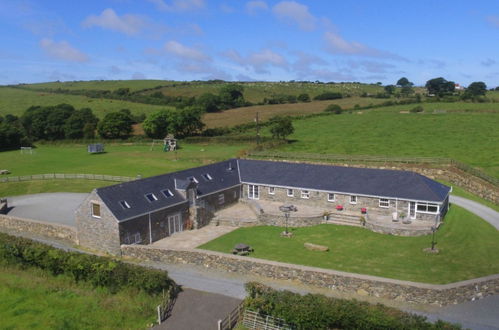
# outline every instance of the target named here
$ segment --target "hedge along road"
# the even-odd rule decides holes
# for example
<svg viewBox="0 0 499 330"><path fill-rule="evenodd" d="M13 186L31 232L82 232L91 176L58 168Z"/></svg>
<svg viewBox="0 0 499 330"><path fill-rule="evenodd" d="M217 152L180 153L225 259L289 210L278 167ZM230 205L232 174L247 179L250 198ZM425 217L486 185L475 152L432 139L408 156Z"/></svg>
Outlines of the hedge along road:
<svg viewBox="0 0 499 330"><path fill-rule="evenodd" d="M7 198L9 210L7 214L11 216L49 222L76 227L75 212L80 205L88 195L87 193L42 193L40 194L26 195Z"/></svg>

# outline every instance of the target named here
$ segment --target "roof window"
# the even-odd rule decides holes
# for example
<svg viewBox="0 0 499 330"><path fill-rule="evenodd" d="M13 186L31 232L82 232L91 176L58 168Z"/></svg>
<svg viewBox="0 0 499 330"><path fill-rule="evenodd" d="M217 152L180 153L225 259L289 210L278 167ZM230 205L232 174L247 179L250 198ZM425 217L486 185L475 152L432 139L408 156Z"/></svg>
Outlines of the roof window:
<svg viewBox="0 0 499 330"><path fill-rule="evenodd" d="M207 173L203 174L202 173L202 177L207 181L212 181L213 179L211 175Z"/></svg>
<svg viewBox="0 0 499 330"><path fill-rule="evenodd" d="M198 183L198 180L193 176L186 178L192 182Z"/></svg>
<svg viewBox="0 0 499 330"><path fill-rule="evenodd" d="M153 202L158 200L158 199L153 193L149 193L144 196L148 199L149 202Z"/></svg>
<svg viewBox="0 0 499 330"><path fill-rule="evenodd" d="M125 209L129 209L131 208L129 204L124 200L120 201L119 200L119 204Z"/></svg>
<svg viewBox="0 0 499 330"><path fill-rule="evenodd" d="M161 191L166 198L169 198L174 196L172 192L168 189L163 190Z"/></svg>

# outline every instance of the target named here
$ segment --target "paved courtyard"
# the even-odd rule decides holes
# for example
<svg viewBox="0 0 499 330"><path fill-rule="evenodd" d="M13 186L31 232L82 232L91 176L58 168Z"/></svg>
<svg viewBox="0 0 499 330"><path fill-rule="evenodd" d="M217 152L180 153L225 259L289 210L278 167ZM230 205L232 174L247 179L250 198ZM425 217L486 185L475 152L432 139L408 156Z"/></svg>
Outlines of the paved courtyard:
<svg viewBox="0 0 499 330"><path fill-rule="evenodd" d="M168 248L177 249L193 249L197 247L218 237L237 229L237 227L229 226L219 226L209 225L197 230L188 230L181 232L175 234L170 237L167 237L153 243L152 246L160 248L170 249Z"/></svg>
<svg viewBox="0 0 499 330"><path fill-rule="evenodd" d="M9 208L8 215L16 217L31 219L67 225L72 226L76 226L75 217L74 213L83 201L88 195L87 193L43 193L41 194L25 195L21 196L9 197L7 198Z"/></svg>

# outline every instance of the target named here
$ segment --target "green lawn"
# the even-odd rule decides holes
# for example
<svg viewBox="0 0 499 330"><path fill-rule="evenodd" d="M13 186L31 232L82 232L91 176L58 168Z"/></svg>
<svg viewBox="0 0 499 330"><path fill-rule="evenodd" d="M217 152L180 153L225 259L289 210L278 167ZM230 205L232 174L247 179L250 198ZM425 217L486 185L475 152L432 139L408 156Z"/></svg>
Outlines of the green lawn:
<svg viewBox="0 0 499 330"><path fill-rule="evenodd" d="M42 83L26 84L22 86L23 88L34 89L57 89L80 90L106 90L113 91L122 88L129 88L131 92L164 85L169 85L173 83L172 81L158 80L92 80L90 81L81 81L59 82L46 82Z"/></svg>
<svg viewBox="0 0 499 330"><path fill-rule="evenodd" d="M0 197L42 193L57 192L76 192L81 193L90 192L96 188L115 184L118 182L106 181L82 180L76 179L66 180L38 180L19 182L0 183Z"/></svg>
<svg viewBox="0 0 499 330"><path fill-rule="evenodd" d="M89 98L84 96L49 93L33 91L15 88L4 87L0 87L0 115L12 114L21 116L28 107L36 105L47 106L55 105L63 103L67 103L72 105L77 109L88 107L91 108L96 115L101 118L106 114L110 112L118 111L122 109L128 109L135 114L145 113L146 115L169 107L137 103L118 100Z"/></svg>
<svg viewBox="0 0 499 330"><path fill-rule="evenodd" d="M431 235L418 237L402 237L375 233L363 228L335 225L322 225L292 229L294 236L290 239L278 236L284 228L268 226L240 228L199 247L203 249L229 253L236 243L247 243L255 249L252 257L371 275L428 283L447 283L499 273L499 259L496 254L499 249L499 232L484 220L454 205L445 218L445 223L437 233L437 246L440 250L439 255L424 254L423 249L431 246ZM302 246L306 242L330 246L330 252L309 251Z"/></svg>
<svg viewBox="0 0 499 330"><path fill-rule="evenodd" d="M288 138L295 141L280 147L281 151L367 155L450 157L481 169L492 176L499 177L499 113L450 113L438 115L426 114L400 114L396 112L387 112L382 108L377 110L363 111L361 115L356 113L316 117L292 121L296 131Z"/></svg>
<svg viewBox="0 0 499 330"><path fill-rule="evenodd" d="M69 278L52 276L37 270L20 270L12 267L0 266L0 328L6 329L144 329L155 321L156 309L159 299L140 292L130 291L123 291L116 294L112 294L103 289L95 289L85 284L75 284Z"/></svg>

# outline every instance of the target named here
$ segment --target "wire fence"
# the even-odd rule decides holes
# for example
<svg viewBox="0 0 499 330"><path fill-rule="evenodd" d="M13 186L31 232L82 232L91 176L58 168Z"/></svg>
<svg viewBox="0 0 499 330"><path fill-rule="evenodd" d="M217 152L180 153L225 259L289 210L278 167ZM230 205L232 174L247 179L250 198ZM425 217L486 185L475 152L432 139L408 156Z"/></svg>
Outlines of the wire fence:
<svg viewBox="0 0 499 330"><path fill-rule="evenodd" d="M40 174L20 176L12 176L0 177L0 183L15 182L29 181L38 180L44 180L67 179L72 179L93 180L106 181L121 182L125 182L132 181L138 179L138 178L122 176L103 175L95 174L77 174L55 173L48 174Z"/></svg>
<svg viewBox="0 0 499 330"><path fill-rule="evenodd" d="M396 157L382 156L360 155L348 155L328 154L306 153L276 152L268 151L253 151L248 153L248 157L259 158L279 159L298 160L306 160L330 162L361 163L366 163L387 164L391 163L414 164L427 164L441 166L452 166L472 175L480 178L495 186L499 186L499 179L491 176L469 165L450 158L426 157Z"/></svg>

